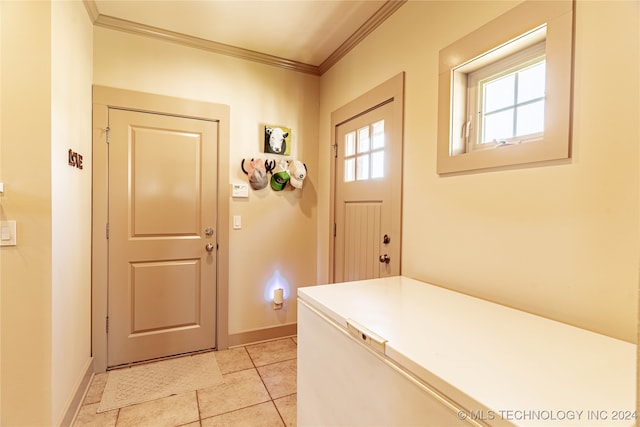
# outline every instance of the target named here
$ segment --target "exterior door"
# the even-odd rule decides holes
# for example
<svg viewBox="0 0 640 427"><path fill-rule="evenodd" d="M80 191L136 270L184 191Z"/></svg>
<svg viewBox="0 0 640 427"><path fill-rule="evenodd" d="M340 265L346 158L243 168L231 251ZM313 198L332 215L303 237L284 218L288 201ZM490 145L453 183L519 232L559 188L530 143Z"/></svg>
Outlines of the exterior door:
<svg viewBox="0 0 640 427"><path fill-rule="evenodd" d="M358 280L400 275L400 216L402 164L402 147L401 132L393 129L402 124L394 122L394 108L401 108L395 100L390 100L365 113L354 117L336 126L335 209L334 282Z"/></svg>
<svg viewBox="0 0 640 427"><path fill-rule="evenodd" d="M108 200L109 214L108 235L108 314L107 363L109 367L145 360L211 348L215 347L217 244L215 231L217 218L217 122L109 108Z"/></svg>

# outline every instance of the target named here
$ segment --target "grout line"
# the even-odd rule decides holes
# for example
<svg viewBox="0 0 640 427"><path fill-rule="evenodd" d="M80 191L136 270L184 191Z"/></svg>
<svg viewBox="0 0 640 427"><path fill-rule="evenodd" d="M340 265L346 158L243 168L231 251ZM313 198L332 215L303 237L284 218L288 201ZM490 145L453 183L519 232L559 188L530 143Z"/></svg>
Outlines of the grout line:
<svg viewBox="0 0 640 427"><path fill-rule="evenodd" d="M273 402L273 397L270 391L258 369L259 368L255 368L256 372L258 375L263 385L269 396L271 401Z"/></svg>
<svg viewBox="0 0 640 427"><path fill-rule="evenodd" d="M271 401L282 422L285 427L287 426L287 424L282 414L278 408L278 406L276 405L274 400L272 399Z"/></svg>
<svg viewBox="0 0 640 427"><path fill-rule="evenodd" d="M198 419L200 426L201 424L201 419L202 421L200 405L199 400L198 391L197 389L195 390L196 396L196 401L198 412Z"/></svg>

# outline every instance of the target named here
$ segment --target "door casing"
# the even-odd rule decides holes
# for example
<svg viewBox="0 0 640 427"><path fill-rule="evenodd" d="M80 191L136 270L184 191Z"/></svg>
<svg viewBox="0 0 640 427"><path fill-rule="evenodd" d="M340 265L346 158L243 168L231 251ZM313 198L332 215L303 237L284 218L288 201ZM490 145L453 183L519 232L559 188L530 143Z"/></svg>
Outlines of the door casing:
<svg viewBox="0 0 640 427"><path fill-rule="evenodd" d="M107 143L108 111L109 107L199 119L214 120L219 122L218 133L218 227L216 231L218 239L217 306L216 314L217 336L216 349L224 349L228 348L228 292L229 240L229 209L227 201L229 197L229 137L230 109L227 105L204 102L100 86L93 86L93 142L92 261L92 352L94 372L104 372L107 367L107 358L108 244L106 237L106 226L108 219L108 156Z"/></svg>
<svg viewBox="0 0 640 427"><path fill-rule="evenodd" d="M403 143L404 129L404 87L405 73L401 72L335 111L331 115L331 146L336 148L336 141L337 129L340 124L365 113L391 100L400 107L394 109L394 137ZM329 231L330 238L329 251L329 277L332 282L335 276L335 245L336 241L334 233L336 193L336 172L335 157L330 162L331 167L330 174L331 179L330 188L331 193L330 200ZM395 193L391 204L399 204L400 208L397 212L400 217L397 222L402 224L402 191L399 195ZM400 250L399 271L402 272L402 244L400 243ZM402 230L399 230L400 242L402 237ZM331 150L332 156L335 151Z"/></svg>

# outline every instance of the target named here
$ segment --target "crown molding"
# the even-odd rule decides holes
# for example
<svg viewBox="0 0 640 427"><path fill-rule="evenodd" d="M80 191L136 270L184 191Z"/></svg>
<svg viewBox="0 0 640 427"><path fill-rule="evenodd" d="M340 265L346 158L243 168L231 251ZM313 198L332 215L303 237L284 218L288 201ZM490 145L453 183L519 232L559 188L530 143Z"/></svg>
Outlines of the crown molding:
<svg viewBox="0 0 640 427"><path fill-rule="evenodd" d="M100 14L94 0L83 0L87 13L95 26L136 34L183 45L220 54L291 70L319 76L328 70L407 1L408 0L389 0L319 66L312 65L230 45L204 39L106 15Z"/></svg>
<svg viewBox="0 0 640 427"><path fill-rule="evenodd" d="M87 12L92 23L94 25L99 15L99 12L96 5L95 0L83 0L83 3Z"/></svg>
<svg viewBox="0 0 640 427"><path fill-rule="evenodd" d="M159 28L100 14L93 25L105 28L118 30L184 45L190 47L261 63L311 74L319 75L318 67L311 65L254 51L195 37Z"/></svg>
<svg viewBox="0 0 640 427"><path fill-rule="evenodd" d="M326 72L371 33L398 9L409 0L389 0L357 30L324 61L318 67L320 75Z"/></svg>

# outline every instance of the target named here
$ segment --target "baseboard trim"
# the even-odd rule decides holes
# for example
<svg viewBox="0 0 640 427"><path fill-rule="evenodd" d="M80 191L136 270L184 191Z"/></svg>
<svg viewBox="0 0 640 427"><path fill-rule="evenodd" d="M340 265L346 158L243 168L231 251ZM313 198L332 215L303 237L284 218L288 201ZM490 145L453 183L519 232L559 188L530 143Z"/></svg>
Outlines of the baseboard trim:
<svg viewBox="0 0 640 427"><path fill-rule="evenodd" d="M78 412L90 385L94 373L93 358L92 356L88 361L83 374L73 396L70 400L64 413L64 415L59 425L63 427L67 427L72 426Z"/></svg>
<svg viewBox="0 0 640 427"><path fill-rule="evenodd" d="M244 332L236 334L230 334L228 337L228 343L229 347L234 347L265 341L297 335L297 323L296 323L274 327Z"/></svg>

